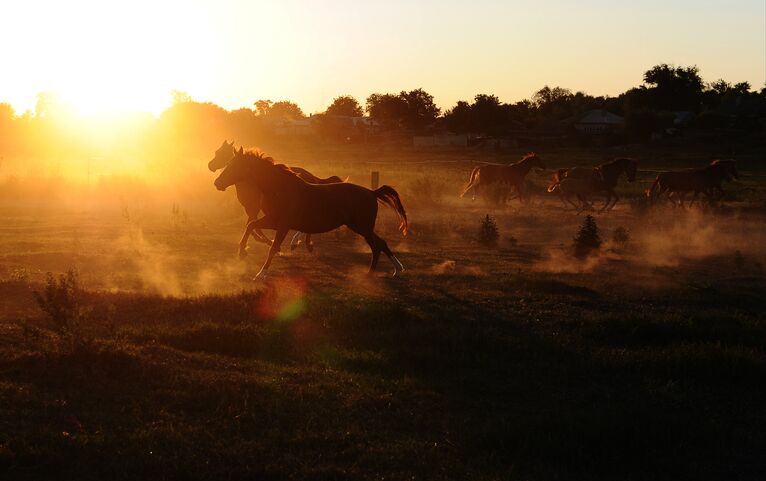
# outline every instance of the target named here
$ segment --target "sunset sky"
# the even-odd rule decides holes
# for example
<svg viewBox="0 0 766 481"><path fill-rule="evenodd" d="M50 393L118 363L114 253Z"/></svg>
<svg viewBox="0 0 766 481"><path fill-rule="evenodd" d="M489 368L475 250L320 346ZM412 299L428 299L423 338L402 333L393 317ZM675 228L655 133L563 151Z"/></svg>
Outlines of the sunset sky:
<svg viewBox="0 0 766 481"><path fill-rule="evenodd" d="M445 109L478 93L494 93L507 103L527 98L544 85L557 85L598 95L617 94L640 83L644 71L656 64L698 65L706 82L721 78L733 82L748 81L760 90L766 80L766 2L762 0L614 0L402 1L287 0L270 2L250 0L198 1L25 1L1 2L0 55L0 102L10 102L18 111L33 108L37 91L57 91L83 113L120 110L160 111L168 104L170 88L188 92L195 100L210 101L231 109L251 105L256 99L293 100L307 113L323 111L336 95L352 94L362 102L371 92L396 92L421 87L434 95L437 104Z"/></svg>

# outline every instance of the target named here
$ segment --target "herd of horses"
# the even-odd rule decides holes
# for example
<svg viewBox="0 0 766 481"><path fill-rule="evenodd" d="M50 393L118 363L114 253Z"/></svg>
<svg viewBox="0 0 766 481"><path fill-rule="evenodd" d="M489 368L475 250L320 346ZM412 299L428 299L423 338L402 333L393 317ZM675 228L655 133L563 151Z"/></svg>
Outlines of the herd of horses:
<svg viewBox="0 0 766 481"><path fill-rule="evenodd" d="M239 256L246 256L249 237L271 245L267 257L256 278L265 277L289 230L297 231L290 244L292 249L299 245L301 234L305 234L304 245L312 251L311 235L330 231L344 225L365 239L372 252L369 273L374 272L381 252L385 254L394 266L394 276L398 276L405 268L382 238L374 232L379 202L394 209L400 218L400 231L406 235L408 228L407 213L396 190L386 184L374 190L350 182L337 176L318 178L305 169L275 163L273 159L256 150L235 149L234 142L224 141L208 164L209 169L214 172L223 169L215 181L216 188L222 191L234 184L238 200L247 212L248 222L239 243ZM579 167L556 169L546 191L557 192L565 206L571 205L579 211L594 208L590 199L595 194L606 193L606 200L600 211L611 210L620 199L615 190L623 172L630 183L635 181L638 161L630 158L618 158L593 168ZM687 195L692 194L692 204L702 193L711 199L720 199L724 193L722 183L740 178L734 160L714 160L709 165L699 169L659 173L645 195L651 199L666 198L682 206ZM545 165L536 153L529 153L510 165L488 164L473 168L461 198L471 191L474 199L480 188L495 185L502 186L502 201L518 198L522 203L526 200L525 179L530 170L545 171ZM260 229L270 229L276 232L273 241L267 238Z"/></svg>

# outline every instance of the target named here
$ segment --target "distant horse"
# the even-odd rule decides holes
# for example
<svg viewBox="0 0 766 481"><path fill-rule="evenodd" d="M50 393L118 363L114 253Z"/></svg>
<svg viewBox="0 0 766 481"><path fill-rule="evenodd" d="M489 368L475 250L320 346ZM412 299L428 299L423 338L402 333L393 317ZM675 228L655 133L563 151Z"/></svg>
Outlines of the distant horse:
<svg viewBox="0 0 766 481"><path fill-rule="evenodd" d="M612 209L620 199L615 190L616 186L621 175L625 173L629 182L635 182L638 161L630 158L617 158L610 162L602 164L594 168L577 167L569 169L560 169L555 173L551 183L548 188L548 192L553 192L558 189L562 199L577 207L571 200L571 195L576 195L581 203L580 209L590 205L587 200L589 195L601 192L606 192L607 196L604 206L599 210L602 212Z"/></svg>
<svg viewBox="0 0 766 481"><path fill-rule="evenodd" d="M524 179L532 168L545 169L543 162L535 153L531 152L524 156L517 162L510 165L490 164L475 167L472 171L468 183L461 194L463 198L467 192L472 189L472 199L475 200L477 192L479 186L489 185L499 183L506 183L515 188L518 194L520 201L524 203Z"/></svg>
<svg viewBox="0 0 766 481"><path fill-rule="evenodd" d="M257 277L264 277L275 255L289 230L293 229L309 234L327 232L345 225L365 239L373 252L369 272L374 272L381 252L386 254L394 266L394 277L403 270L403 266L390 249L385 241L374 232L379 202L386 204L396 211L401 221L399 228L406 235L408 227L407 215L399 196L392 187L385 185L373 191L364 187L350 183L310 184L306 182L284 165L274 164L272 159L255 151L244 151L241 147L215 181L216 188L223 191L229 186L244 181L251 181L263 194L262 209L265 216L247 224L246 236L254 229L275 229L276 234L266 260Z"/></svg>
<svg viewBox="0 0 766 481"><path fill-rule="evenodd" d="M248 222L256 220L261 210L262 194L252 181L243 181L235 185L237 198L245 210L248 217ZM215 157L207 164L212 173L227 166L236 153L233 140L231 143L226 141L215 151ZM327 183L344 182L341 178L334 176L323 179L315 176L305 169L298 167L290 167L293 171L307 182L320 184ZM247 254L247 244L249 236L246 230L239 243L239 255L244 258ZM253 230L253 236L259 241L271 245L272 241L267 238L260 229ZM300 243L299 238L301 233L297 232L289 245L293 249ZM314 249L310 239L310 235L306 235L305 240L306 249L310 252Z"/></svg>
<svg viewBox="0 0 766 481"><path fill-rule="evenodd" d="M731 181L739 178L735 160L714 160L705 168L682 171L664 172L659 173L654 182L646 192L648 198L658 198L664 193L670 200L674 194L678 197L678 205L682 207L686 196L690 191L694 193L691 204L697 199L700 193L704 193L711 198L717 191L719 200L724 194L722 186L723 181Z"/></svg>

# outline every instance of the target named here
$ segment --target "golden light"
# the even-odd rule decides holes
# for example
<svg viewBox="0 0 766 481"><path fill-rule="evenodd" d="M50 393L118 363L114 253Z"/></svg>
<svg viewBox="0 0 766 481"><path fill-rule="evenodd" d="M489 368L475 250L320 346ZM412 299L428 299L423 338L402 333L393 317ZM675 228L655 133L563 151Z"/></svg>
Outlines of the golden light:
<svg viewBox="0 0 766 481"><path fill-rule="evenodd" d="M71 2L20 2L12 7L13 20L0 38L18 41L18 48L9 48L7 63L17 66L16 75L6 76L0 83L5 92L27 92L23 99L12 99L18 109L34 108L34 95L38 92L56 92L79 113L88 116L126 111L159 113L169 105L171 88L192 92L206 92L214 73L209 60L219 51L217 25L209 20L208 12L202 7L193 8L182 2L151 2L140 0L122 3L75 0Z"/></svg>

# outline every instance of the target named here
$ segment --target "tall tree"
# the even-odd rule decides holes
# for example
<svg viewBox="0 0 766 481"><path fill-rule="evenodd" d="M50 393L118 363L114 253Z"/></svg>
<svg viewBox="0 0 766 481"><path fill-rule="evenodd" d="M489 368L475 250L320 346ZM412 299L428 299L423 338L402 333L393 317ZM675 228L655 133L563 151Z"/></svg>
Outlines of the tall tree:
<svg viewBox="0 0 766 481"><path fill-rule="evenodd" d="M367 98L365 109L371 118L386 128L397 128L401 126L408 112L408 105L406 101L399 96L394 94L385 94L373 93Z"/></svg>
<svg viewBox="0 0 766 481"><path fill-rule="evenodd" d="M440 113L440 109L434 104L433 96L419 88L408 92L403 91L398 95L406 104L406 112L403 120L408 127L416 129L420 129L433 123Z"/></svg>
<svg viewBox="0 0 766 481"><path fill-rule="evenodd" d="M330 106L326 109L326 114L330 115L341 116L358 117L363 116L363 109L357 100L353 97L349 95L343 95L335 98Z"/></svg>
<svg viewBox="0 0 766 481"><path fill-rule="evenodd" d="M686 67L675 67L664 63L653 67L644 73L644 81L649 87L649 99L654 110L686 110L697 111L700 106L704 84L699 74L699 70L696 66Z"/></svg>
<svg viewBox="0 0 766 481"><path fill-rule="evenodd" d="M305 118L305 115L298 105L292 102L286 100L274 102L270 100L259 100L254 103L258 116L276 119L298 119Z"/></svg>

